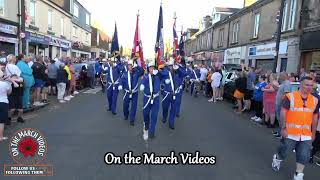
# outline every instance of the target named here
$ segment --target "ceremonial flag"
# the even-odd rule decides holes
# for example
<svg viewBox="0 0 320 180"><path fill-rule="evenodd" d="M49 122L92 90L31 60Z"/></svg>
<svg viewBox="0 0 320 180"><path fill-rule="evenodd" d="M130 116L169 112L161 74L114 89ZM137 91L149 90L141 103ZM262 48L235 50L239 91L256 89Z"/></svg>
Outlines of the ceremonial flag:
<svg viewBox="0 0 320 180"><path fill-rule="evenodd" d="M178 37L176 31L176 18L175 18L173 26L173 58L175 59L179 56L179 52Z"/></svg>
<svg viewBox="0 0 320 180"><path fill-rule="evenodd" d="M180 56L184 56L185 55L184 50L184 43L183 38L183 34L181 31L181 35L179 45L179 54Z"/></svg>
<svg viewBox="0 0 320 180"><path fill-rule="evenodd" d="M145 63L143 55L142 41L141 40L139 28L139 14L137 15L136 26L134 38L132 52L131 58L132 56L132 58L137 57L139 61L138 60L139 66L140 66L145 69L146 69Z"/></svg>
<svg viewBox="0 0 320 180"><path fill-rule="evenodd" d="M163 18L162 9L162 5L160 5L160 9L158 23L157 35L155 48L156 60L156 67L159 63L160 65L163 60L164 63L164 51L163 34Z"/></svg>
<svg viewBox="0 0 320 180"><path fill-rule="evenodd" d="M115 28L113 38L112 37L111 51L112 57L113 55L115 59L116 57L118 61L120 61L120 57L119 46L118 39L117 30L117 26L115 23Z"/></svg>

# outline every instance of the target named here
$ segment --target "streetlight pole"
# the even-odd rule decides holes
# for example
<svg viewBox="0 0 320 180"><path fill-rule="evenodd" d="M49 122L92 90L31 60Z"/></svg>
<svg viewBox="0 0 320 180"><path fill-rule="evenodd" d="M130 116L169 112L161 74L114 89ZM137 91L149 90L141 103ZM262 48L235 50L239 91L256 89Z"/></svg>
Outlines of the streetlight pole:
<svg viewBox="0 0 320 180"><path fill-rule="evenodd" d="M285 2L285 0L281 0L280 10L278 26L277 26L276 43L275 57L274 59L273 72L275 73L277 68L277 64L279 55L279 49L280 45L281 33L282 24L283 14Z"/></svg>

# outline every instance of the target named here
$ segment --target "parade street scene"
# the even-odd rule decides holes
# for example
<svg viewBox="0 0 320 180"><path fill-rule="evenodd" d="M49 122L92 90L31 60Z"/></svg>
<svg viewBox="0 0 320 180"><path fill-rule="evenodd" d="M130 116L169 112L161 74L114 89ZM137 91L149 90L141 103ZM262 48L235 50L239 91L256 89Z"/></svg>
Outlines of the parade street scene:
<svg viewBox="0 0 320 180"><path fill-rule="evenodd" d="M9 180L23 179L76 180L258 180L320 180L320 0L201 0L195 1L173 0L119 0L115 1L87 0L0 0L0 179Z"/></svg>

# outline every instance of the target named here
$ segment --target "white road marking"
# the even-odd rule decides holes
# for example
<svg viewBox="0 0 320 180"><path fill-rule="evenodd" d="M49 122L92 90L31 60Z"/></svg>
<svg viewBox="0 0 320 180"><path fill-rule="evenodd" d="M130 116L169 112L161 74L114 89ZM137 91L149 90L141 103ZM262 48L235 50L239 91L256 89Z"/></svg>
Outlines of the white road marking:
<svg viewBox="0 0 320 180"><path fill-rule="evenodd" d="M102 91L102 89L103 88L99 87L94 89L90 89L88 90L83 92L83 93L88 94L95 94L99 92L100 91Z"/></svg>

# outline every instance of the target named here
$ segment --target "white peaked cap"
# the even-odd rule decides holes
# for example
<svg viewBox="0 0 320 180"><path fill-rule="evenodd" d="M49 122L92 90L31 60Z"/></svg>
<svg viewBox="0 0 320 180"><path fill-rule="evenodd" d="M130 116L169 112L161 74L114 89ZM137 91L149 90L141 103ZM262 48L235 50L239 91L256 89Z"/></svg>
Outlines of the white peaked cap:
<svg viewBox="0 0 320 180"><path fill-rule="evenodd" d="M133 65L133 60L127 60L128 64L129 65Z"/></svg>
<svg viewBox="0 0 320 180"><path fill-rule="evenodd" d="M198 67L197 63L196 65L195 63L194 67Z"/></svg>
<svg viewBox="0 0 320 180"><path fill-rule="evenodd" d="M154 61L150 61L148 64L148 67L155 66L155 62Z"/></svg>

